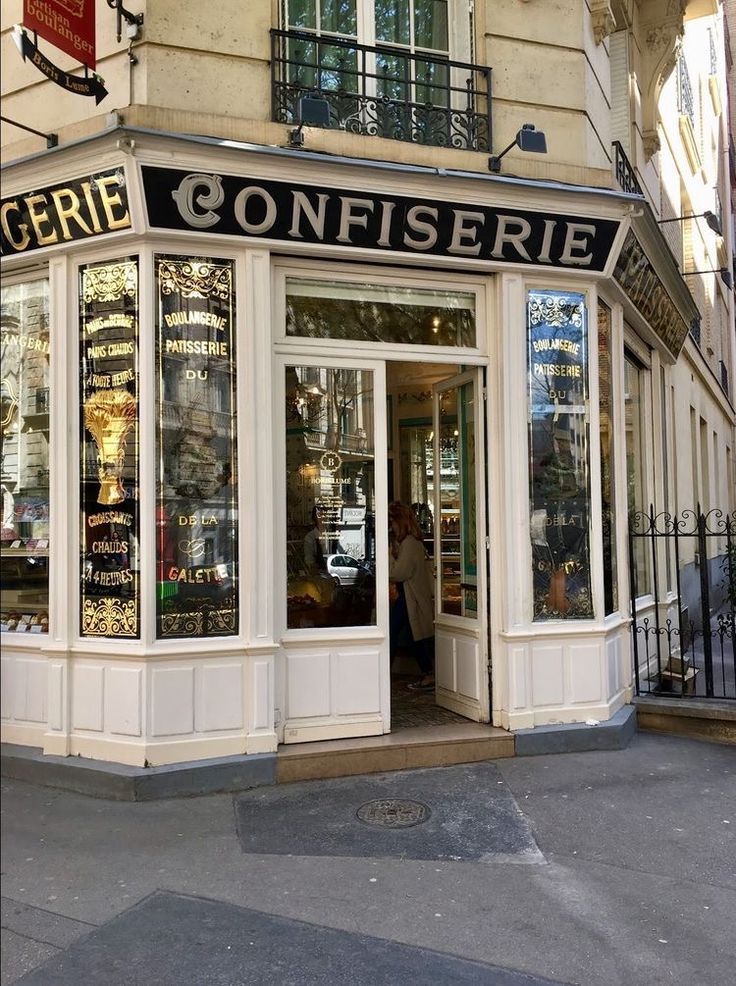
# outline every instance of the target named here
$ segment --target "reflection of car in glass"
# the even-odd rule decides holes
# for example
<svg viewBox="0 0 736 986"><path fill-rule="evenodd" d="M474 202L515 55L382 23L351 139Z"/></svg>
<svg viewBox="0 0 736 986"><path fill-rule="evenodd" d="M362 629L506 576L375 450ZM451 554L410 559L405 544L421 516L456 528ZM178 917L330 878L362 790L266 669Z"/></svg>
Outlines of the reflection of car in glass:
<svg viewBox="0 0 736 986"><path fill-rule="evenodd" d="M351 556L342 554L327 555L327 570L329 575L337 580L341 586L353 585L371 573L367 565Z"/></svg>

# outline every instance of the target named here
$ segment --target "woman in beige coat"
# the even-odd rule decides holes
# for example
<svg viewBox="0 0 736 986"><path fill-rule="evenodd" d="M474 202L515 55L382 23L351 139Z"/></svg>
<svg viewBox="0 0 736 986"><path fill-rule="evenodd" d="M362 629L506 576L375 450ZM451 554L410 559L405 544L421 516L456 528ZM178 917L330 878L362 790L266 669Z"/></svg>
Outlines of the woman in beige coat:
<svg viewBox="0 0 736 986"><path fill-rule="evenodd" d="M389 505L388 513L394 540L389 569L389 576L392 600L391 607L391 621L392 651L400 637L402 630L407 631L411 641L411 651L419 666L421 677L417 682L409 685L411 689L428 690L434 689L434 620L433 581L419 526L413 511L406 505L396 502Z"/></svg>

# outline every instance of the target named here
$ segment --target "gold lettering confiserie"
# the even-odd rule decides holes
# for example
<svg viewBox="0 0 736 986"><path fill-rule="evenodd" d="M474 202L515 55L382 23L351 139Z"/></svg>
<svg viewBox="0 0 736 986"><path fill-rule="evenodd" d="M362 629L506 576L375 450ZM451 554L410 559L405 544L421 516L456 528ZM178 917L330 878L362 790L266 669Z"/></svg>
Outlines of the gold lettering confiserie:
<svg viewBox="0 0 736 986"><path fill-rule="evenodd" d="M134 344L131 340L126 342L105 344L96 344L87 346L87 358L92 359L109 358L126 355L131 355L135 353Z"/></svg>
<svg viewBox="0 0 736 986"><path fill-rule="evenodd" d="M100 526L104 524L115 524L132 527L134 520L133 515L123 511L105 511L89 515L86 521L90 527Z"/></svg>
<svg viewBox="0 0 736 986"><path fill-rule="evenodd" d="M100 176L93 181L82 181L80 186L91 223L80 213L82 202L76 190L66 186L24 196L4 202L0 210L0 224L6 238L19 253L32 245L42 247L77 238L93 236L99 233L129 228L131 224L130 215L118 192L113 192L112 187L119 187L119 175ZM31 224L19 221L25 214L30 218ZM69 228L72 221L75 229ZM104 227L101 219L104 214Z"/></svg>
<svg viewBox="0 0 736 986"><path fill-rule="evenodd" d="M129 545L127 541L111 540L105 540L101 541L93 541L91 545L91 550L93 554L127 554L129 549Z"/></svg>
<svg viewBox="0 0 736 986"><path fill-rule="evenodd" d="M167 576L169 581L180 582L184 582L190 584L220 584L227 573L221 570L226 567L221 565L213 567L190 569L171 566Z"/></svg>
<svg viewBox="0 0 736 986"><path fill-rule="evenodd" d="M228 325L227 319L211 312L194 310L192 311L181 311L164 314L164 322L169 327L188 325L203 325L216 328L224 331Z"/></svg>
<svg viewBox="0 0 736 986"><path fill-rule="evenodd" d="M170 340L167 339L165 343L165 352L168 353L194 355L208 355L219 356L224 358L228 358L228 343L203 340L190 340L186 339Z"/></svg>

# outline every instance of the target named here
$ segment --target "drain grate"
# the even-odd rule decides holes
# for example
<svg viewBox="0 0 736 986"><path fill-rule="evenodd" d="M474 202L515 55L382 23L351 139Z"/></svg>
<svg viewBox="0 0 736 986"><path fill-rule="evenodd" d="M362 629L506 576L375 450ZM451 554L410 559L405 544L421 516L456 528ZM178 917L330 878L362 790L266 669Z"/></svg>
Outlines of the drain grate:
<svg viewBox="0 0 736 986"><path fill-rule="evenodd" d="M363 824L386 828L409 828L426 822L431 814L429 806L421 802L407 799L381 799L367 802L359 807L356 813L357 817Z"/></svg>

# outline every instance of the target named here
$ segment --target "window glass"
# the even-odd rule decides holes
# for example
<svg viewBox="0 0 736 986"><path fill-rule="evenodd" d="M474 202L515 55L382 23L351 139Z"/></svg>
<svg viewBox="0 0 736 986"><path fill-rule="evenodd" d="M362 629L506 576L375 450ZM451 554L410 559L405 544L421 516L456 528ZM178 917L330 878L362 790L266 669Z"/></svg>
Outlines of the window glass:
<svg viewBox="0 0 736 986"><path fill-rule="evenodd" d="M288 21L290 27L297 28L315 29L317 25L316 8L316 0L289 0L288 7Z"/></svg>
<svg viewBox="0 0 736 986"><path fill-rule="evenodd" d="M448 6L446 0L414 0L414 38L416 47L441 51L447 51L449 47L448 40Z"/></svg>
<svg viewBox="0 0 736 986"><path fill-rule="evenodd" d="M287 278L286 295L286 335L300 337L431 346L476 346L475 294L427 290L400 287Z"/></svg>
<svg viewBox="0 0 736 986"><path fill-rule="evenodd" d="M0 357L2 369L0 376L2 452L2 506L0 620L2 632L47 633L49 628L49 361L50 357L48 283L46 277L2 287L0 313Z"/></svg>
<svg viewBox="0 0 736 986"><path fill-rule="evenodd" d="M238 513L236 426L236 382L234 265L232 261L159 255L154 262L157 291L156 344L157 396L157 631L159 638L228 636L238 633Z"/></svg>
<svg viewBox="0 0 736 986"><path fill-rule="evenodd" d="M533 570L533 614L535 620L585 618L593 617L590 572L589 521L588 357L587 315L584 295L553 291L531 291L528 300L529 448L530 460L530 499Z"/></svg>
<svg viewBox="0 0 736 986"><path fill-rule="evenodd" d="M375 519L374 384L372 371L341 368L290 366L285 371L287 578L287 627L296 628L375 625ZM350 563L339 557L348 554Z"/></svg>
<svg viewBox="0 0 736 986"><path fill-rule="evenodd" d="M409 10L410 0L375 0L375 31L377 40L402 45L410 45Z"/></svg>
<svg viewBox="0 0 736 986"><path fill-rule="evenodd" d="M599 405L600 430L601 479L602 537L605 615L618 611L618 596L616 558L614 468L613 378L611 352L611 309L599 301L598 312Z"/></svg>
<svg viewBox="0 0 736 986"><path fill-rule="evenodd" d="M81 456L80 495L82 531L81 536L81 635L85 637L132 638L140 636L139 489L139 384L138 357L139 317L138 259L127 258L80 268L80 385L81 391L80 452Z"/></svg>
<svg viewBox="0 0 736 986"><path fill-rule="evenodd" d="M342 35L355 36L357 32L357 9L356 0L322 0L321 8L320 29L324 32L336 33Z"/></svg>
<svg viewBox="0 0 736 986"><path fill-rule="evenodd" d="M640 513L646 514L648 510L645 487L646 465L644 438L643 405L644 372L632 358L627 356L624 363L626 450L627 476L627 503L629 515ZM631 593L640 596L651 591L645 539L633 538L634 568L634 583Z"/></svg>

